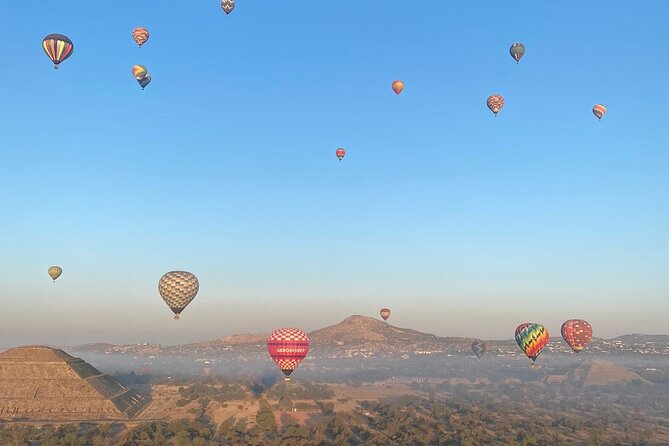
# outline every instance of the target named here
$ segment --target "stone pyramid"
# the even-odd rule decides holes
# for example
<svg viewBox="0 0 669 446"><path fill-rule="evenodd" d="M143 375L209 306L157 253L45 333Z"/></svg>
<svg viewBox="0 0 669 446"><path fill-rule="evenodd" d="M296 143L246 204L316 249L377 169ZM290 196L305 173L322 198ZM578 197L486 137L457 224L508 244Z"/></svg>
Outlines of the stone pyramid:
<svg viewBox="0 0 669 446"><path fill-rule="evenodd" d="M569 372L571 380L584 386L599 385L599 386L614 385L632 381L636 381L648 384L649 382L634 372L623 367L614 364L608 361L596 359L589 362Z"/></svg>
<svg viewBox="0 0 669 446"><path fill-rule="evenodd" d="M27 346L10 349L0 353L0 420L54 420L58 421L115 420L126 420L134 416L148 401L149 397L123 386L111 376L102 373L81 359L73 357L61 350L45 346Z"/></svg>

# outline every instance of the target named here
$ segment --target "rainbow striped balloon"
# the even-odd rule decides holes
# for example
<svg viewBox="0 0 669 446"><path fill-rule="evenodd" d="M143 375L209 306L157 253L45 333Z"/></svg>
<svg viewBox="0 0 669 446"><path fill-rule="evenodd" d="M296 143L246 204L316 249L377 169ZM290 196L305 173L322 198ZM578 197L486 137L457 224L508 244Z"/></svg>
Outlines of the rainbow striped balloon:
<svg viewBox="0 0 669 446"><path fill-rule="evenodd" d="M515 336L516 341L523 352L534 362L549 341L549 334L547 330L543 325L536 323L523 323L516 327Z"/></svg>
<svg viewBox="0 0 669 446"><path fill-rule="evenodd" d="M47 56L51 59L54 64L54 69L58 69L58 65L65 60L70 57L73 51L73 43L69 38L61 34L51 34L43 38L42 47Z"/></svg>

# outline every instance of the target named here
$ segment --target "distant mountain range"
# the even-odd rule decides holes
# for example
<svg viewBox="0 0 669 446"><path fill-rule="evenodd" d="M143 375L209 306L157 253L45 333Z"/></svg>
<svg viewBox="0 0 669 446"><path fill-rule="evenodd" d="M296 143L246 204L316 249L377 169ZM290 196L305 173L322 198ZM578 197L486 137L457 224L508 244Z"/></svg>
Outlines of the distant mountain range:
<svg viewBox="0 0 669 446"><path fill-rule="evenodd" d="M353 315L337 324L316 330L308 334L313 352L324 351L329 349L367 351L377 354L392 353L440 352L449 353L469 352L473 339L466 337L442 337L409 329L396 327L378 319L357 315ZM167 346L148 344L116 345L105 343L98 343L75 346L67 349L71 351L90 352L108 352L121 351L125 353L152 354L174 353L189 354L218 353L231 350L238 351L264 345L269 334L240 334L222 338L181 345ZM626 344L669 343L669 335L652 335L632 334L613 338L607 342L619 341ZM516 349L515 340L507 340L487 341L489 350ZM560 337L552 336L550 346L559 348L565 344ZM592 344L598 344L605 340L594 338Z"/></svg>
<svg viewBox="0 0 669 446"><path fill-rule="evenodd" d="M621 341L627 343L669 343L669 335L658 335L636 334L629 334L616 337L611 339L613 341Z"/></svg>

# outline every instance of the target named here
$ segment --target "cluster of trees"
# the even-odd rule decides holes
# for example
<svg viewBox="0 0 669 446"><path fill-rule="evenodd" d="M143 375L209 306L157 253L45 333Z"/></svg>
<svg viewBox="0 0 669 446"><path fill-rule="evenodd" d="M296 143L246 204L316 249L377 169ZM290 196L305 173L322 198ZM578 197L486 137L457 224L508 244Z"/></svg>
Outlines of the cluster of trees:
<svg viewBox="0 0 669 446"><path fill-rule="evenodd" d="M235 400L244 400L249 396L245 388L239 384L228 384L212 385L201 383L196 383L189 386L179 388L179 394L181 398L179 405L184 405L195 400L206 399L217 401L222 403L226 401Z"/></svg>
<svg viewBox="0 0 669 446"><path fill-rule="evenodd" d="M334 394L328 386L320 384L312 384L305 382L289 385L283 384L278 384L274 386L263 395L267 398L277 400L284 398L289 398L295 400L319 400L332 398Z"/></svg>
<svg viewBox="0 0 669 446"><path fill-rule="evenodd" d="M101 424L97 425L91 424L81 424L79 425L47 426L43 427L23 426L14 426L7 428L0 428L0 445L23 446L111 446L117 444L112 442L123 430L125 426L118 424Z"/></svg>
<svg viewBox="0 0 669 446"><path fill-rule="evenodd" d="M325 385L301 383L269 385L256 378L248 380L195 383L182 387L179 392L183 402L199 401L190 420L145 423L128 429L122 424L87 424L53 427L16 426L0 428L0 446L198 446L211 445L302 446L364 445L368 446L433 445L456 446L490 445L531 446L584 444L588 446L609 445L647 446L655 444L666 444L669 437L669 393L657 385L651 386L636 382L603 388L579 386L567 383L545 385L536 382L523 384L451 385L446 381L436 384L421 382L412 385L413 394L379 401L361 401L353 411L339 412L332 390ZM214 423L210 417L210 400L225 401L256 398L260 407L252 419L232 416L221 423Z"/></svg>

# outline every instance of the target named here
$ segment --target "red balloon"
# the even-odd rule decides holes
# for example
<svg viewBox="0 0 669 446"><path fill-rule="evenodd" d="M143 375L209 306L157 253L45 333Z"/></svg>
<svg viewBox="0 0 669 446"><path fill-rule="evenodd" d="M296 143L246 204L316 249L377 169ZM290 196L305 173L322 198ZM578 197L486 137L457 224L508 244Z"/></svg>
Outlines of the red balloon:
<svg viewBox="0 0 669 446"><path fill-rule="evenodd" d="M336 155L339 160L341 161L344 157L346 152L345 151L343 148L338 148L336 151Z"/></svg>
<svg viewBox="0 0 669 446"><path fill-rule="evenodd" d="M564 322L561 327L561 332L564 339L571 348L577 353L583 350L590 341L592 337L592 327L587 321L578 319L571 319Z"/></svg>
<svg viewBox="0 0 669 446"><path fill-rule="evenodd" d="M380 314L384 321L386 321L389 317L391 313L389 309L387 308L383 308L380 310Z"/></svg>
<svg viewBox="0 0 669 446"><path fill-rule="evenodd" d="M286 382L290 380L289 376L306 356L309 350L309 341L306 333L300 329L294 328L282 328L272 332L267 341L267 348L271 357L276 363L284 374Z"/></svg>

